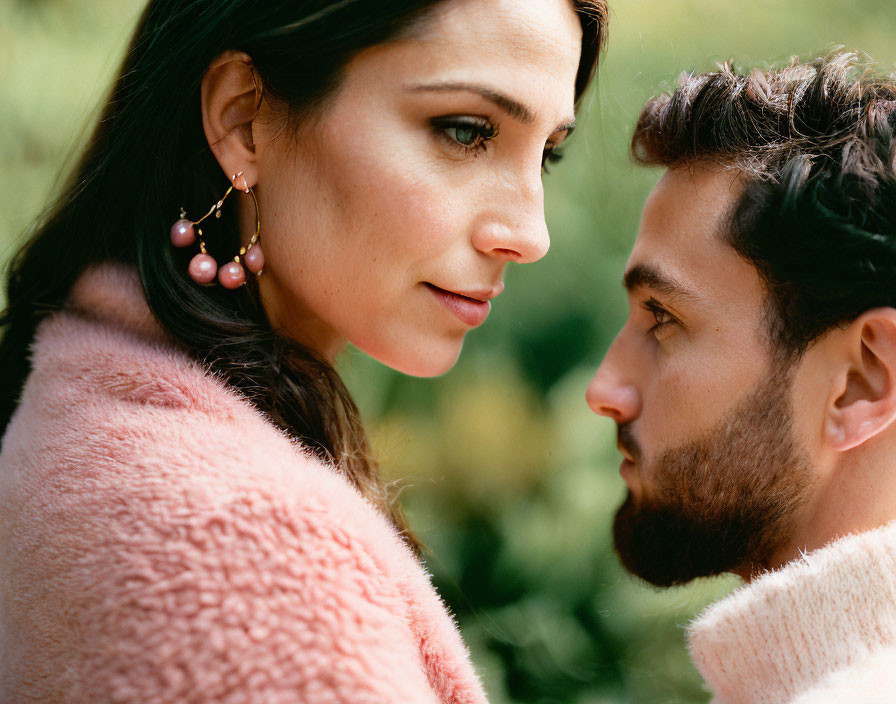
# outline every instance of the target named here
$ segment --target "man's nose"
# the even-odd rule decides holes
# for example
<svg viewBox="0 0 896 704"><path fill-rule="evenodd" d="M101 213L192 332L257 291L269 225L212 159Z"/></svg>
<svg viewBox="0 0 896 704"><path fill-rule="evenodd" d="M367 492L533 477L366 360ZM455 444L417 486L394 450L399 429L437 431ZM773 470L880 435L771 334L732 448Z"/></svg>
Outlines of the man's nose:
<svg viewBox="0 0 896 704"><path fill-rule="evenodd" d="M611 418L620 425L633 421L641 412L641 396L637 387L631 382L632 376L631 370L620 365L618 340L614 342L588 386L586 393L586 399L591 410L597 414Z"/></svg>

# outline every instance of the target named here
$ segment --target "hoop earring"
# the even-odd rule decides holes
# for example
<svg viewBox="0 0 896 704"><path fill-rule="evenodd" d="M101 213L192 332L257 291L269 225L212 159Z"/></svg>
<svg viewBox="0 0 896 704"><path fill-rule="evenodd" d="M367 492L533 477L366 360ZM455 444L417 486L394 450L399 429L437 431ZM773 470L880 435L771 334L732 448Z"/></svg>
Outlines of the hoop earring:
<svg viewBox="0 0 896 704"><path fill-rule="evenodd" d="M191 259L188 269L189 276L199 284L211 285L217 276L219 284L228 289L235 289L244 284L246 280L246 274L243 265L252 273L259 277L263 272L264 255L259 243L260 227L260 212L256 195L248 184L243 172L232 175L230 186L220 200L215 203L204 216L195 221L187 219L185 210L181 208L180 219L173 224L170 231L171 242L176 247L187 247L193 244L198 236L200 252ZM199 226L204 220L212 215L219 220L223 203L236 186L237 178L243 176L243 191L252 196L256 215L256 229L246 247L240 247L239 252L232 260L219 267L216 261L207 251L203 230Z"/></svg>

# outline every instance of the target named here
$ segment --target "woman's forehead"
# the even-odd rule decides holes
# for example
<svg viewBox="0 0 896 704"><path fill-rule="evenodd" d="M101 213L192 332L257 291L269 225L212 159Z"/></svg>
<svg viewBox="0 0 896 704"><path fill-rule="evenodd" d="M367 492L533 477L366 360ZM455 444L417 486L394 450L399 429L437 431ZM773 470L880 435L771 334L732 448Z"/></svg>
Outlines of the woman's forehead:
<svg viewBox="0 0 896 704"><path fill-rule="evenodd" d="M581 53L581 26L576 14L568 0L529 0L522 2L503 0L450 0L438 6L417 30L395 41L382 44L361 52L352 65L364 63L382 88L385 81L403 89L424 85L474 85L499 91L537 109L543 104L550 108L546 119L571 118L575 97L574 84Z"/></svg>

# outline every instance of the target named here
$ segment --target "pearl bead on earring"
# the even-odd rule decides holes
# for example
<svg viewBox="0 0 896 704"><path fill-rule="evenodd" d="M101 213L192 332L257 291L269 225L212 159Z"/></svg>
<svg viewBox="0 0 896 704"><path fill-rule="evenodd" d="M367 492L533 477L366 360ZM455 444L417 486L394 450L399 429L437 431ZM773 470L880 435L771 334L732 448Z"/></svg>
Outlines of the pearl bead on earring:
<svg viewBox="0 0 896 704"><path fill-rule="evenodd" d="M235 289L244 284L247 278L243 265L253 274L261 275L265 261L263 252L258 241L260 233L260 216L257 199L242 171L231 177L231 185L220 200L201 218L195 222L187 219L185 211L181 208L180 217L170 228L170 240L175 247L187 247L194 243L198 235L200 248L200 252L191 259L188 269L189 276L199 284L209 285L217 278L220 284L227 289ZM213 214L217 218L221 218L221 208L224 201L236 186L237 178L243 176L243 191L252 196L256 212L256 230L246 248L240 248L239 254L231 261L218 268L216 260L207 252L200 223Z"/></svg>

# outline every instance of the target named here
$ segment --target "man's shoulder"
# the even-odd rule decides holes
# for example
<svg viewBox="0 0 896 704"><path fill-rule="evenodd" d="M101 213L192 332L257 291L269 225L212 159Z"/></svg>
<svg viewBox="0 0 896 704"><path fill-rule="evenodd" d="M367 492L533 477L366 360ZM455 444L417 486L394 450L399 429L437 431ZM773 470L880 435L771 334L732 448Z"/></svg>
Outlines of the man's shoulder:
<svg viewBox="0 0 896 704"><path fill-rule="evenodd" d="M693 660L706 681L722 701L736 700L736 693L751 687L763 693L767 701L789 702L800 696L820 696L829 686L840 692L852 682L860 682L879 699L845 698L847 702L895 701L896 687L878 677L879 670L896 664L896 521L877 528L841 538L817 550L805 554L780 569L765 574L709 608L689 628L689 646ZM815 703L816 699L798 699L803 704Z"/></svg>
<svg viewBox="0 0 896 704"><path fill-rule="evenodd" d="M896 647L888 647L858 659L849 666L830 674L817 685L794 699L792 704L846 704L854 702L864 704L892 704L896 699Z"/></svg>

